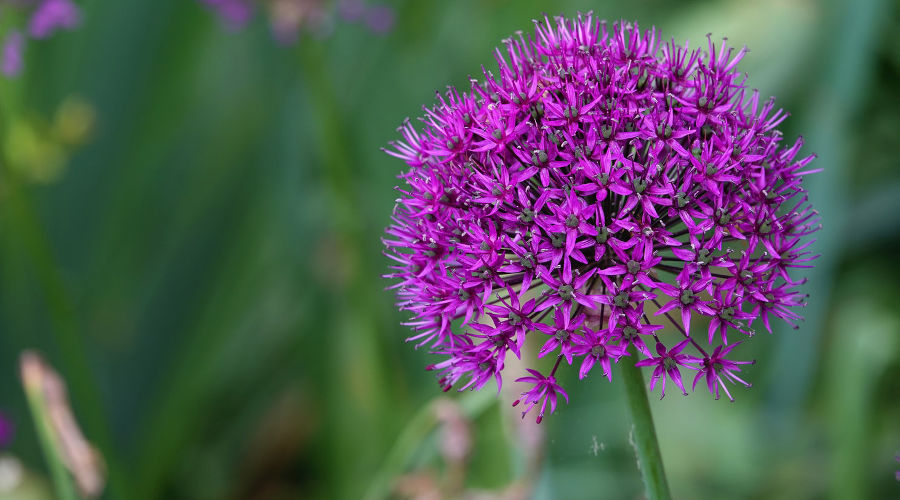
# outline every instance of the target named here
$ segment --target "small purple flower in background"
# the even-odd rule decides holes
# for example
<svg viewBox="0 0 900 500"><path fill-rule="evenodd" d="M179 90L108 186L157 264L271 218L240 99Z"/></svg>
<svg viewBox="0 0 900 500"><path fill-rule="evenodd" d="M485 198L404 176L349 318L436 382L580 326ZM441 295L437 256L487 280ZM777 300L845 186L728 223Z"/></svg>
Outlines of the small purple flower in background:
<svg viewBox="0 0 900 500"><path fill-rule="evenodd" d="M7 9L17 9L26 11L27 21L27 29L22 30L14 29L6 35L0 56L0 68L5 76L10 77L18 75L23 67L23 53L25 49L26 36L22 32L24 31L28 38L37 40L46 39L61 30L70 30L76 28L81 20L80 10L72 0L21 0L0 5L0 13Z"/></svg>
<svg viewBox="0 0 900 500"><path fill-rule="evenodd" d="M76 27L80 21L80 13L77 7L69 0L45 0L35 8L29 23L28 32L31 37L35 39L44 39L51 35L56 31L62 29L72 29Z"/></svg>
<svg viewBox="0 0 900 500"><path fill-rule="evenodd" d="M285 45L295 43L301 32L306 31L321 37L330 33L336 17L349 24L363 24L373 33L380 35L390 32L393 27L395 14L390 6L379 4L370 5L360 0L339 0L335 8L324 0L198 0L214 10L229 28L238 29L245 27L252 17L255 10L261 3L267 13L274 38Z"/></svg>
<svg viewBox="0 0 900 500"><path fill-rule="evenodd" d="M232 29L239 29L244 27L249 20L252 14L252 7L249 0L199 0L208 6L216 12L227 26Z"/></svg>
<svg viewBox="0 0 900 500"><path fill-rule="evenodd" d="M8 446L13 440L15 432L14 431L14 426L12 423L4 413L0 412L0 448Z"/></svg>
<svg viewBox="0 0 900 500"><path fill-rule="evenodd" d="M737 374L746 362L730 359L733 350L756 333L751 325L760 320L769 332L776 316L794 327L801 318L794 310L805 304L794 269L810 267L809 236L820 227L801 182L813 157L798 156L802 139L786 145L778 126L788 115L746 87L746 76L736 69L745 52L709 42L699 50L663 40L655 29L641 31L635 23L608 24L589 15L535 21L534 35L517 34L496 51L497 72L485 70L483 81L473 80L467 93L450 88L423 117L421 131L406 120L387 152L408 164L384 241L400 309L411 313L412 340L428 345L444 360L431 366L445 390L453 386L480 388L493 378L500 384L507 354L520 358L525 339L538 333L541 357L556 355L556 363L548 375L529 367L531 389L523 393L526 412L540 402L540 422L548 401L553 412L559 393L557 369L578 363L580 379L600 365L599 375L611 379L612 362L654 367L650 389L671 380L684 394L683 372L695 372L692 389L705 377L709 391L718 398L720 388L732 399L726 384L751 385ZM360 16L357 2L343 3L344 16Z"/></svg>
<svg viewBox="0 0 900 500"><path fill-rule="evenodd" d="M0 66L4 75L8 77L15 76L21 72L23 64L22 58L22 54L24 46L24 36L18 31L12 31L7 36L2 48L2 54L0 54Z"/></svg>

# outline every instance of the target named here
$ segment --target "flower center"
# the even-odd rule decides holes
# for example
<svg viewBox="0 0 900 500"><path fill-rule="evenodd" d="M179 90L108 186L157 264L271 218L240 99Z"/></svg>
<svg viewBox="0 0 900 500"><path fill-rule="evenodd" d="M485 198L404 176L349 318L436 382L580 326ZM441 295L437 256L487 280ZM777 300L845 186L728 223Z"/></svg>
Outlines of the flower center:
<svg viewBox="0 0 900 500"><path fill-rule="evenodd" d="M563 248L565 241L565 233L555 233L551 235L551 243L554 248Z"/></svg>
<svg viewBox="0 0 900 500"><path fill-rule="evenodd" d="M634 260L629 260L627 263L627 267L628 273L633 275L638 273L641 269L641 264L638 262Z"/></svg>
<svg viewBox="0 0 900 500"><path fill-rule="evenodd" d="M723 309L720 313L720 317L725 320L728 321L732 321L735 310L735 308L733 307L728 307Z"/></svg>
<svg viewBox="0 0 900 500"><path fill-rule="evenodd" d="M529 224L534 221L535 213L532 209L524 209L518 217L519 222L525 224Z"/></svg>
<svg viewBox="0 0 900 500"><path fill-rule="evenodd" d="M570 300L574 297L574 288L568 284L564 284L558 288L558 294L562 299L567 301Z"/></svg>

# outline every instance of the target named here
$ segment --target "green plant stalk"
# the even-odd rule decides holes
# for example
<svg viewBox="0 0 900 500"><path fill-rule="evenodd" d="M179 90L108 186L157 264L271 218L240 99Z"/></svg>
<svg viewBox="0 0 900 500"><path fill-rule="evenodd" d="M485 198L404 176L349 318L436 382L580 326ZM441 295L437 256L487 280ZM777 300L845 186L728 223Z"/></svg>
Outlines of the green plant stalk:
<svg viewBox="0 0 900 500"><path fill-rule="evenodd" d="M391 484L403 473L411 458L419 449L425 439L434 429L438 424L438 419L435 413L435 409L440 400L448 398L442 395L422 407L408 422L383 461L381 466L374 476L364 497L365 500L382 500L390 497ZM497 401L495 395L486 390L475 392L470 392L457 399L463 413L468 419L473 420L480 416Z"/></svg>
<svg viewBox="0 0 900 500"><path fill-rule="evenodd" d="M621 363L625 390L628 402L629 412L632 419L632 431L633 435L631 441L637 457L637 464L642 476L648 500L670 500L671 496L665 475L652 416L646 391L644 378L640 368L628 361Z"/></svg>
<svg viewBox="0 0 900 500"><path fill-rule="evenodd" d="M46 460L56 495L59 500L80 500L71 477L65 467L58 453L58 443L49 421L46 406L40 393L41 387L30 387L26 384L25 391L27 400L33 419L39 442Z"/></svg>

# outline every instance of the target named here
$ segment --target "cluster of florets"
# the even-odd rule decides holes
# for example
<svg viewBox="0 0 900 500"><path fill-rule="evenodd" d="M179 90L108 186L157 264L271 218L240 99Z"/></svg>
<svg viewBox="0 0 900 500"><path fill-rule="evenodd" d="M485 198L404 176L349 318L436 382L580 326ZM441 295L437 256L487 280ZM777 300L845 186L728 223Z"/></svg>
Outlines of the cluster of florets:
<svg viewBox="0 0 900 500"><path fill-rule="evenodd" d="M23 12L26 20L24 29L14 28L6 34L0 54L0 70L7 77L18 75L22 70L24 65L23 56L28 39L46 39L61 29L71 29L77 26L80 20L80 11L72 0L15 0L5 4L0 1L0 18L10 14L9 10L17 10Z"/></svg>
<svg viewBox="0 0 900 500"><path fill-rule="evenodd" d="M267 9L273 34L278 41L288 44L296 41L302 31L307 31L320 35L327 34L332 27L335 17L330 4L325 0L199 0L214 10L227 25L234 29L243 28L250 20L258 6ZM352 24L360 23L374 33L383 34L390 31L394 22L394 10L388 5L367 3L363 0L340 0L337 4L337 13L341 21Z"/></svg>
<svg viewBox="0 0 900 500"><path fill-rule="evenodd" d="M731 399L728 382L750 386L738 375L744 362L729 359L739 340L751 337L758 320L771 332L770 319L778 317L795 327L800 318L793 309L805 302L790 271L812 260L805 237L819 228L801 181L811 157L796 159L802 140L786 148L777 128L787 115L745 88L745 76L735 69L745 52L715 46L710 39L707 51L659 41L655 30L641 31L633 23L608 24L580 14L575 20L537 21L534 36L504 40L505 50L496 50L499 76L485 70L483 82L473 80L468 94L451 89L425 115L421 133L408 122L399 129L404 138L386 151L409 164L385 241L401 309L411 312L412 341L430 345L444 360L433 365L444 388L480 388L493 378L498 383L509 351L519 358L527 337L539 338L539 357L556 356L556 364L547 375L532 369L522 399L527 409L540 405L539 422L548 403L554 409L558 395L568 398L555 379L560 364L577 365L582 379L598 367L611 380L611 364L619 361L654 367L651 390L660 382L663 396L667 377L685 394L682 371L694 372L693 388L702 380L717 399L721 390ZM698 317L709 326L698 331Z"/></svg>

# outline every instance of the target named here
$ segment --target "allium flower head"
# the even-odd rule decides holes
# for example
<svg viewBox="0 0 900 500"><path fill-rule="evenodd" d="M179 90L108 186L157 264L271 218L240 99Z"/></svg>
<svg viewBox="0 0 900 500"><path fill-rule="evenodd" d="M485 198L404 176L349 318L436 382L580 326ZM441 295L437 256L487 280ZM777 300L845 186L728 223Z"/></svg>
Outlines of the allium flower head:
<svg viewBox="0 0 900 500"><path fill-rule="evenodd" d="M802 139L786 145L777 127L788 115L746 88L746 76L736 69L745 52L709 40L699 49L662 40L654 28L643 32L633 23L608 24L589 15L536 21L534 34L507 39L495 55L500 69L472 82L468 93L451 88L425 113L420 130L407 121L398 129L403 138L386 151L408 164L385 242L400 308L411 313L412 342L429 345L443 360L431 366L444 387L480 388L490 380L502 381L501 371L510 352L519 358L529 336L539 338L540 356L557 355L557 363L547 375L531 368L523 398L527 408L548 401L555 407L559 367L578 363L581 379L600 366L602 376L611 379L611 363L625 362L654 367L651 382L664 396L667 377L684 393L683 371L695 371L693 386L701 379L717 398L720 387L731 400L726 383L749 385L738 374L747 362L727 359L739 342L753 336L759 323L770 332L773 317L796 327L805 297L798 292L794 269L811 265L808 236L819 226L801 183L812 157L798 157Z"/></svg>

